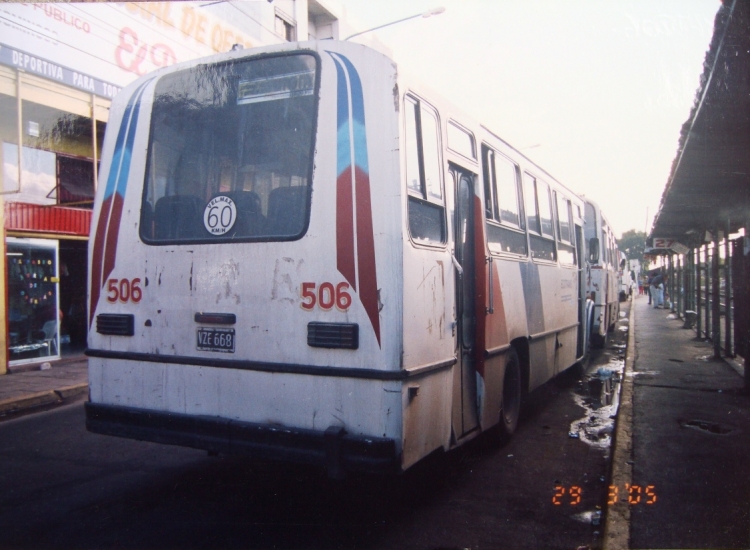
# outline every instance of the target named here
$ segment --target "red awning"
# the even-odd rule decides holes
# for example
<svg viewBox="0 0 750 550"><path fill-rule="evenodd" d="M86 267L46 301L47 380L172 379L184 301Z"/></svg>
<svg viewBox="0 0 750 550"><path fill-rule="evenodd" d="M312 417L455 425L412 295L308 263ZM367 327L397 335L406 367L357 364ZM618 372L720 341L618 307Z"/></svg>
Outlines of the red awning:
<svg viewBox="0 0 750 550"><path fill-rule="evenodd" d="M47 233L84 237L88 237L89 233L92 215L92 210L52 205L48 206L16 202L5 202L5 231L17 231Z"/></svg>

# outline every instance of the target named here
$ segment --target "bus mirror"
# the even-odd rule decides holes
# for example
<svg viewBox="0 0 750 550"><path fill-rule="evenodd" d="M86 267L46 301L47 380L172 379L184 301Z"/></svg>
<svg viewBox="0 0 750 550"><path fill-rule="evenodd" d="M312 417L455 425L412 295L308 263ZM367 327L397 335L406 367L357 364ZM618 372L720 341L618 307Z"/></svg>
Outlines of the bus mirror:
<svg viewBox="0 0 750 550"><path fill-rule="evenodd" d="M620 269L624 269L625 266L627 261L626 259L622 259L620 263Z"/></svg>
<svg viewBox="0 0 750 550"><path fill-rule="evenodd" d="M597 263L599 260L599 242L598 238L594 237L589 240L589 263Z"/></svg>

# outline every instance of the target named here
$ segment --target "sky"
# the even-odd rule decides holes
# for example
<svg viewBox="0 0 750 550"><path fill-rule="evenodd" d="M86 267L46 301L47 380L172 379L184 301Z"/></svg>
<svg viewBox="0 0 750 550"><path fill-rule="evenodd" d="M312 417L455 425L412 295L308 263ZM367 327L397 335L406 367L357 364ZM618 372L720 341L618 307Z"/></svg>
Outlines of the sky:
<svg viewBox="0 0 750 550"><path fill-rule="evenodd" d="M373 32L392 51L401 71L406 71L513 145L569 188L598 202L618 237L632 229L649 233L676 154L681 127L688 118L696 93L720 0L338 0L349 20L363 30L443 6L446 12L427 18L416 18Z"/></svg>

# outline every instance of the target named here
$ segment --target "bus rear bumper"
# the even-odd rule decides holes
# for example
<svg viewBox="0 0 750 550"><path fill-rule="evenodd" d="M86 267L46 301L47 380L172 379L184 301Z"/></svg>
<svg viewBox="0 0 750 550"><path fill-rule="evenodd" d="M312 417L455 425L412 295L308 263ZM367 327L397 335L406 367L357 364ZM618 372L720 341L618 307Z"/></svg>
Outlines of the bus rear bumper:
<svg viewBox="0 0 750 550"><path fill-rule="evenodd" d="M313 464L325 467L331 477L341 477L345 471L361 471L373 473L397 473L400 469L400 458L396 452L395 440L347 434L342 427L332 426L324 431L259 424L216 417L198 416L85 402L87 431L95 433L152 442L189 447L227 454L241 454L267 460Z"/></svg>

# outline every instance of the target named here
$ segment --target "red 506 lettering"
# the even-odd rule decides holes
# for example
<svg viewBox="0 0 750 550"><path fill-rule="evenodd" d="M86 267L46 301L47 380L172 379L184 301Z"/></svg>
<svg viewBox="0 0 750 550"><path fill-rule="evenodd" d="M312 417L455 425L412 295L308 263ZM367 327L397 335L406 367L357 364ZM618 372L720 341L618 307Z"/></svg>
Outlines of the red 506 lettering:
<svg viewBox="0 0 750 550"><path fill-rule="evenodd" d="M352 298L348 291L350 286L347 282L342 282L335 285L329 282L323 282L319 286L313 282L302 282L300 289L300 293L302 300L300 305L304 310L311 311L317 307L325 311L331 310L335 306L338 310L347 311L352 304Z"/></svg>
<svg viewBox="0 0 750 550"><path fill-rule="evenodd" d="M142 290L140 286L141 278L135 278L131 280L126 279L109 279L107 282L107 301L111 303L115 303L119 301L123 303L131 302L136 303L140 302L142 298Z"/></svg>

